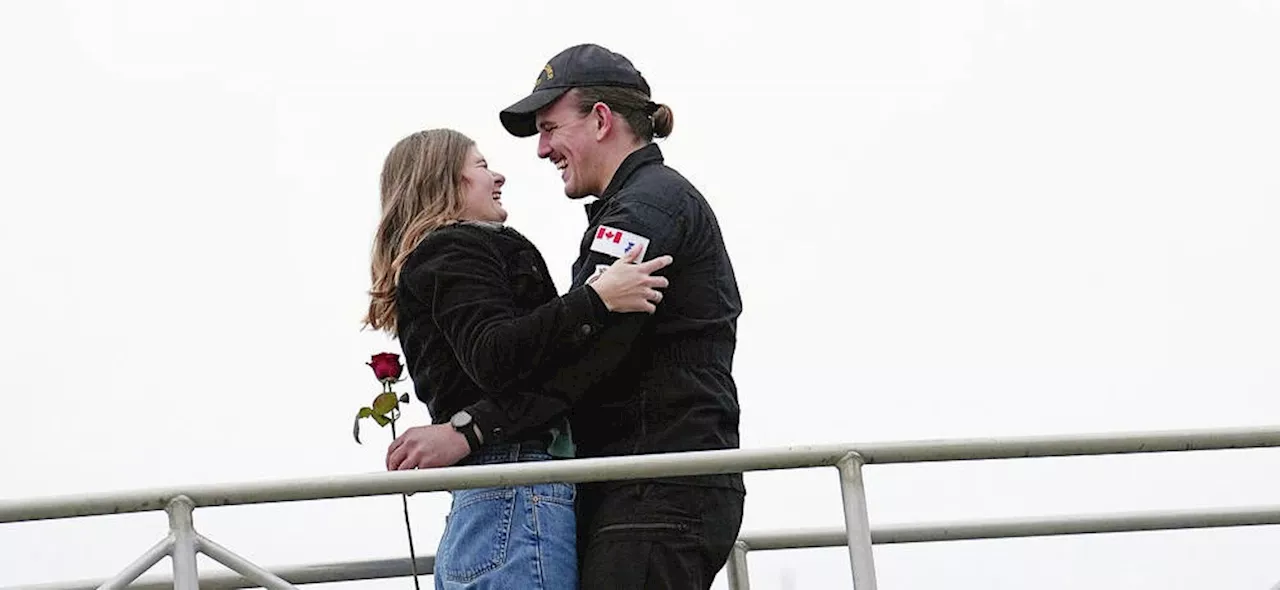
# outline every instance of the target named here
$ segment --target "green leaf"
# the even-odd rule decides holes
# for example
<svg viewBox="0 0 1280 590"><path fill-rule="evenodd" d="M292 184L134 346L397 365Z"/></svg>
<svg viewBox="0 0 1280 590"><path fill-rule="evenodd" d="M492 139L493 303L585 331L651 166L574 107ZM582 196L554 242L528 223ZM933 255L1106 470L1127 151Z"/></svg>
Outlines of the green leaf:
<svg viewBox="0 0 1280 590"><path fill-rule="evenodd" d="M410 403L410 399L408 393L405 393L400 396L399 401L406 404Z"/></svg>
<svg viewBox="0 0 1280 590"><path fill-rule="evenodd" d="M398 401L394 392L386 392L377 396L374 400L372 406L373 413L377 415L385 415L397 407Z"/></svg>
<svg viewBox="0 0 1280 590"><path fill-rule="evenodd" d="M353 431L353 436L358 444L362 444L359 438L359 424L361 419L373 417L377 418L373 413L373 409L369 407L361 407L359 410L354 420Z"/></svg>
<svg viewBox="0 0 1280 590"><path fill-rule="evenodd" d="M392 421L389 418L383 415L379 414L373 414L372 417L380 426L384 427Z"/></svg>

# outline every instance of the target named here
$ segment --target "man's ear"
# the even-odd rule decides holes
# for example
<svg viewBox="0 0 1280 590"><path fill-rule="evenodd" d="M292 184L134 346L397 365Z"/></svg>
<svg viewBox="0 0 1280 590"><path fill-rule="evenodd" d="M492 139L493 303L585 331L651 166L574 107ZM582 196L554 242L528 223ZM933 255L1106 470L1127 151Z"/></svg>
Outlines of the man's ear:
<svg viewBox="0 0 1280 590"><path fill-rule="evenodd" d="M600 141L607 137L611 132L614 120L613 114L608 105L602 102L596 102L592 108L592 116L596 119L597 125L597 130L595 136L597 141Z"/></svg>

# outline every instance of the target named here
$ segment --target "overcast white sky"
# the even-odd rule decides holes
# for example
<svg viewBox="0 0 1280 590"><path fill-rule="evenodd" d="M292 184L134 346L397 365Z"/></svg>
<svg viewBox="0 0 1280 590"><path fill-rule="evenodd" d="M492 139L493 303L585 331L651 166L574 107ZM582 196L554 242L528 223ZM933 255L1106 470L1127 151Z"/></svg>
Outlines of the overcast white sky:
<svg viewBox="0 0 1280 590"><path fill-rule="evenodd" d="M495 113L528 91L545 60L568 45L591 40L629 55L676 114L676 132L662 145L670 163L700 187L718 211L744 294L737 365L744 446L1259 425L1280 422L1280 2L1259 0L774 2L194 2L44 2L0 3L0 349L4 426L0 431L0 497L15 498L172 485L379 471L389 432L368 427L363 447L350 440L351 417L377 391L366 358L396 345L360 328L381 161L396 140L418 129L448 125L475 137L494 168L506 174L509 221L541 247L562 290L586 219L530 141L506 136ZM872 523L1272 504L1280 487L1280 450L873 467L867 473ZM1255 528L879 547L875 550L882 589L989 588L1265 589L1280 579L1280 526ZM398 498L380 498L197 510L201 532L262 565L393 557L405 552ZM0 586L113 575L164 534L165 516L154 513L0 526ZM750 475L745 531L840 524L837 476L826 469ZM841 548L751 554L752 588L848 588L847 556ZM431 551L441 532L448 496L422 493L411 500L419 547ZM402 580L337 587L406 588ZM428 421L418 404L405 422Z"/></svg>

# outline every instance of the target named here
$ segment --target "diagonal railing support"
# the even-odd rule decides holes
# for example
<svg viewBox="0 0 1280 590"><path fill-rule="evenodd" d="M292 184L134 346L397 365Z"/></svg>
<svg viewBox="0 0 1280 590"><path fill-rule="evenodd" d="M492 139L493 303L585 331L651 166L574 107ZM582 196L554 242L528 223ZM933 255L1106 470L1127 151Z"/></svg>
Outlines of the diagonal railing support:
<svg viewBox="0 0 1280 590"><path fill-rule="evenodd" d="M245 577L247 579L269 590L293 590L296 588L288 582L267 570L257 566L222 546L202 536L198 536L201 551L211 558Z"/></svg>
<svg viewBox="0 0 1280 590"><path fill-rule="evenodd" d="M133 562L124 570L114 577L104 581L101 585L97 586L98 590L123 590L164 557L170 554L174 540L172 535L168 535L154 546Z"/></svg>

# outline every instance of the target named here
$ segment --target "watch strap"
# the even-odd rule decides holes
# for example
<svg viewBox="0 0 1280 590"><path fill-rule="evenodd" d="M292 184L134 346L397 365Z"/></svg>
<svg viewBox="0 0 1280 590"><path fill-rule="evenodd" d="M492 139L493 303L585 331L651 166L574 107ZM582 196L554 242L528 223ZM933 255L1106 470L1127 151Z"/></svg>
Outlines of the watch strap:
<svg viewBox="0 0 1280 590"><path fill-rule="evenodd" d="M461 433L467 441L470 451L474 453L476 451L480 448L481 444L477 435L474 423L469 423L461 428L455 427L455 429Z"/></svg>

